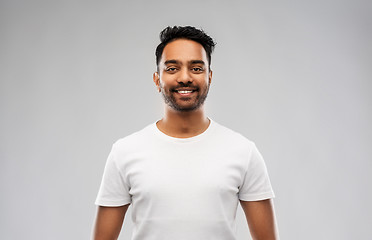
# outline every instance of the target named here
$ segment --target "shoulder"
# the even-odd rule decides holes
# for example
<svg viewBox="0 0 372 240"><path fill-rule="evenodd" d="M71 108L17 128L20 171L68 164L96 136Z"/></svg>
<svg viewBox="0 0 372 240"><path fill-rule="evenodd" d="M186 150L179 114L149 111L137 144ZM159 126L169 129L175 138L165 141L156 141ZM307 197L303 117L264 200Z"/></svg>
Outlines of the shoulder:
<svg viewBox="0 0 372 240"><path fill-rule="evenodd" d="M216 127L216 132L220 137L223 141L229 145L233 145L238 147L251 148L255 145L253 141L237 131L216 122L214 122Z"/></svg>
<svg viewBox="0 0 372 240"><path fill-rule="evenodd" d="M151 130L153 123L151 123L141 129L130 134L115 141L113 145L113 150L116 151L122 151L129 150L135 148L141 148L148 141L150 136L151 136Z"/></svg>

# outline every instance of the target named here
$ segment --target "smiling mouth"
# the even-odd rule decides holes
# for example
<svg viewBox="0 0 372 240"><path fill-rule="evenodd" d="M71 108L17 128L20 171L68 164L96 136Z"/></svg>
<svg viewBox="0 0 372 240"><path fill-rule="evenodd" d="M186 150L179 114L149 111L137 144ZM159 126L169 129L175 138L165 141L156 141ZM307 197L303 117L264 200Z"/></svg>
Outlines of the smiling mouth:
<svg viewBox="0 0 372 240"><path fill-rule="evenodd" d="M186 96L184 97L190 96L195 92L197 91L195 90L175 90L172 92L174 92L181 96Z"/></svg>
<svg viewBox="0 0 372 240"><path fill-rule="evenodd" d="M194 92L196 90L178 90L180 91L175 91L181 94L185 94Z"/></svg>

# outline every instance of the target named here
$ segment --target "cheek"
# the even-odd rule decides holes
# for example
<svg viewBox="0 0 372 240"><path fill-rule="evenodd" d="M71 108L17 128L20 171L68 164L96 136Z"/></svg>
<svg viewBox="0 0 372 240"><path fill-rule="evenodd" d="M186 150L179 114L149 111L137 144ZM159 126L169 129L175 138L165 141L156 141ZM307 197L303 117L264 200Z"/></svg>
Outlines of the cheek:
<svg viewBox="0 0 372 240"><path fill-rule="evenodd" d="M167 87L171 86L172 81L174 81L174 80L171 76L165 75L161 77L159 81L159 82L162 86Z"/></svg>
<svg viewBox="0 0 372 240"><path fill-rule="evenodd" d="M209 80L208 76L201 76L198 81L200 84L208 86L209 84Z"/></svg>
<svg viewBox="0 0 372 240"><path fill-rule="evenodd" d="M170 92L169 89L171 87L169 83L162 81L159 82L159 86L162 90L162 91L166 92Z"/></svg>

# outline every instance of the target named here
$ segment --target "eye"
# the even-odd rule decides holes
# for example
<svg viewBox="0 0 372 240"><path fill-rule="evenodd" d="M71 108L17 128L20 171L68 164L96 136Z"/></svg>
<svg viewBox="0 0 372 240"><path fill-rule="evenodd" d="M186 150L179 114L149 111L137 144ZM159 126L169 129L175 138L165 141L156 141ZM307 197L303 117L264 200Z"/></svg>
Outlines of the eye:
<svg viewBox="0 0 372 240"><path fill-rule="evenodd" d="M193 66L192 71L197 72L202 72L204 69L200 67L194 67Z"/></svg>
<svg viewBox="0 0 372 240"><path fill-rule="evenodd" d="M173 67L167 67L166 70L168 72L173 72L177 70L177 68Z"/></svg>

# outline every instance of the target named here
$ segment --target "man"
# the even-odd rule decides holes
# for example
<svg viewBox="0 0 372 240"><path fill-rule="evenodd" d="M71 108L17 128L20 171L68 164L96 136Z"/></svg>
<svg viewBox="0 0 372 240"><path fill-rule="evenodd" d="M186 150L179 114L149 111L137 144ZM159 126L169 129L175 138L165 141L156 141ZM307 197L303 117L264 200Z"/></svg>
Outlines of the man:
<svg viewBox="0 0 372 240"><path fill-rule="evenodd" d="M134 226L131 240L236 240L235 221L237 206L239 200L245 213L248 225L253 239L264 240L278 239L278 235L272 201L274 195L263 158L252 141L207 117L204 108L204 103L212 80L211 55L215 45L214 41L201 30L189 26L185 27L166 27L160 34L161 42L156 49L157 71L153 76L153 80L165 103L165 110L163 118L130 135L119 140L114 144L107 160L101 185L96 201L98 211L93 235L95 240L117 239L128 207L132 202L132 218Z"/></svg>

